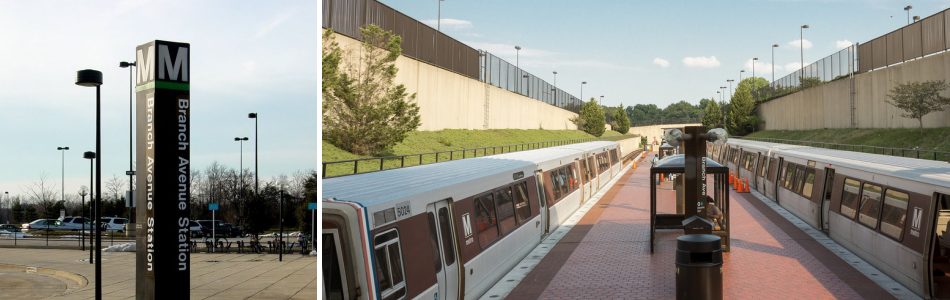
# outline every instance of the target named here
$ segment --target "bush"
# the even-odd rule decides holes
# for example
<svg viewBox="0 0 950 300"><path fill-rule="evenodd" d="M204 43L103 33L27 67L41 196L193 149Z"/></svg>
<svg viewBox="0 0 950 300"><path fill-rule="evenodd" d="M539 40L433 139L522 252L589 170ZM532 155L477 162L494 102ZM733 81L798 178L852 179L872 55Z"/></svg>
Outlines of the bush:
<svg viewBox="0 0 950 300"><path fill-rule="evenodd" d="M594 98L591 98L591 100L583 105L578 116L570 120L577 125L579 129L596 137L600 136L606 131L605 126L606 124L604 111Z"/></svg>

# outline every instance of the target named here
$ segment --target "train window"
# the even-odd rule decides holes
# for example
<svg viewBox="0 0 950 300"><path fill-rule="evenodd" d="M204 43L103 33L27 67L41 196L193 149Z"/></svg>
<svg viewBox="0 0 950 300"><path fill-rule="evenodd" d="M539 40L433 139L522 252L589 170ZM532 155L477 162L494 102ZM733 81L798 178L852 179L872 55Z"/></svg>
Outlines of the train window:
<svg viewBox="0 0 950 300"><path fill-rule="evenodd" d="M437 272L441 271L442 267L442 263L439 252L440 253L438 245L438 238L434 214L428 211L427 215L427 219L429 227L430 235L430 242L433 250L433 254L435 270Z"/></svg>
<svg viewBox="0 0 950 300"><path fill-rule="evenodd" d="M802 195L802 190L803 184L805 180L805 167L801 165L796 165L796 174L795 172L793 191L798 194Z"/></svg>
<svg viewBox="0 0 950 300"><path fill-rule="evenodd" d="M803 186L801 195L807 198L811 198L815 176L815 170L813 169L808 169L805 178Z"/></svg>
<svg viewBox="0 0 950 300"><path fill-rule="evenodd" d="M845 216L851 219L855 218L856 206L857 208L858 195L860 191L860 182L852 179L845 179L844 186L842 190L841 199L841 203L840 212Z"/></svg>
<svg viewBox="0 0 950 300"><path fill-rule="evenodd" d="M766 156L760 154L757 167L759 177L765 177L766 173L766 163L767 159Z"/></svg>
<svg viewBox="0 0 950 300"><path fill-rule="evenodd" d="M594 157L592 156L591 156L587 158L587 165L589 177L590 180L593 180L598 173L596 172L595 167Z"/></svg>
<svg viewBox="0 0 950 300"><path fill-rule="evenodd" d="M880 215L881 205L882 188L880 186L866 183L862 189L862 193L859 217L859 222L872 228L876 228L878 219Z"/></svg>
<svg viewBox="0 0 950 300"><path fill-rule="evenodd" d="M497 218L501 235L505 235L515 229L517 224L514 215L514 205L512 200L510 187L495 191L495 201L497 214Z"/></svg>
<svg viewBox="0 0 950 300"><path fill-rule="evenodd" d="M777 159L771 159L769 164L768 165L768 179L773 182L775 182L775 176L776 172L773 170L778 166L777 161Z"/></svg>
<svg viewBox="0 0 950 300"><path fill-rule="evenodd" d="M612 149L610 152L611 163L614 164L616 164L617 163L619 159L618 158L617 149Z"/></svg>
<svg viewBox="0 0 950 300"><path fill-rule="evenodd" d="M493 200L491 193L483 196L476 198L475 202L476 218L476 224L478 231L478 235L479 243L482 248L486 248L499 237L497 222Z"/></svg>
<svg viewBox="0 0 950 300"><path fill-rule="evenodd" d="M519 184L515 184L513 187L513 194L515 206L516 215L518 223L522 224L528 220L531 216L531 211L528 197L527 186L527 182L522 182Z"/></svg>
<svg viewBox="0 0 950 300"><path fill-rule="evenodd" d="M445 265L450 266L455 263L455 257L454 242L451 237L451 228L449 218L449 213L447 207L443 207L438 210L439 216L439 224L441 232L443 251L445 258Z"/></svg>
<svg viewBox="0 0 950 300"><path fill-rule="evenodd" d="M734 149L734 154L732 158L733 165L734 164L738 166L739 159L742 153L743 152L739 149Z"/></svg>
<svg viewBox="0 0 950 300"><path fill-rule="evenodd" d="M566 171L568 176L569 190L573 191L579 188L576 169L574 168L574 164L571 164L566 167Z"/></svg>
<svg viewBox="0 0 950 300"><path fill-rule="evenodd" d="M378 276L377 283L380 289L383 298L397 299L404 296L406 292L401 255L399 237L395 228L379 235L375 239L375 258L374 265Z"/></svg>
<svg viewBox="0 0 950 300"><path fill-rule="evenodd" d="M793 164L786 162L784 163L783 172L783 182L782 186L786 189L788 190L792 190L793 183L793 178L795 173L795 169L794 164Z"/></svg>
<svg viewBox="0 0 950 300"><path fill-rule="evenodd" d="M560 170L557 169L550 171L551 185L551 189L553 192L553 200L557 200L561 198L561 183L560 185L561 180L559 175L559 171Z"/></svg>
<svg viewBox="0 0 950 300"><path fill-rule="evenodd" d="M578 163L580 170L581 179L582 179L584 183L589 182L589 177L587 171L588 169L586 165L585 160L579 160Z"/></svg>
<svg viewBox="0 0 950 300"><path fill-rule="evenodd" d="M561 197L565 197L569 194L570 190L570 185L568 175L567 173L568 171L566 167L563 167L558 169L557 173L559 177L559 185L561 192Z"/></svg>
<svg viewBox="0 0 950 300"><path fill-rule="evenodd" d="M909 197L907 193L889 189L885 192L885 198L881 218L881 232L897 240L901 240L902 231L904 227Z"/></svg>

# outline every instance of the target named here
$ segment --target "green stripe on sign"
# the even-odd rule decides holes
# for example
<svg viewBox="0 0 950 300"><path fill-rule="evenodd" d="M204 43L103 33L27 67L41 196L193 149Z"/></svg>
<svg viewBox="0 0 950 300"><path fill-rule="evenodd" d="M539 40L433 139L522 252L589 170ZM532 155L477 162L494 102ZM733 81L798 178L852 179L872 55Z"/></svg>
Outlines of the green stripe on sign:
<svg viewBox="0 0 950 300"><path fill-rule="evenodd" d="M141 85L135 87L136 92L154 88L161 89L165 89L185 91L190 91L190 83L184 83L165 81L154 81Z"/></svg>

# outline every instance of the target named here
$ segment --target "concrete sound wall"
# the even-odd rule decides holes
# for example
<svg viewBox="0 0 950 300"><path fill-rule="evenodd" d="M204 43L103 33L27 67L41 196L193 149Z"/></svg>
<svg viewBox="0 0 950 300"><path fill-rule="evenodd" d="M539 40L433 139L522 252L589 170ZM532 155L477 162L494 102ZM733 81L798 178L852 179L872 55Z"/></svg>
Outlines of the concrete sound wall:
<svg viewBox="0 0 950 300"><path fill-rule="evenodd" d="M901 117L902 111L887 103L889 91L899 84L916 81L941 80L950 80L950 52L946 52L889 67L854 75L854 119L856 128L917 128L919 123L916 119ZM759 105L759 114L763 121L765 130L798 130L832 128L851 128L851 80L842 79L779 98ZM923 126L928 128L943 127L950 127L950 111L928 113L923 119ZM946 91L944 95L950 95L950 91Z"/></svg>
<svg viewBox="0 0 950 300"><path fill-rule="evenodd" d="M394 83L405 85L409 94L416 93L415 102L420 108L421 124L419 130L426 131L448 129L543 129L555 130L578 129L569 119L577 116L577 114L482 82L405 56L401 56L395 61L398 72ZM334 33L335 39L346 52L344 62L354 62L360 59L361 43L354 39Z"/></svg>

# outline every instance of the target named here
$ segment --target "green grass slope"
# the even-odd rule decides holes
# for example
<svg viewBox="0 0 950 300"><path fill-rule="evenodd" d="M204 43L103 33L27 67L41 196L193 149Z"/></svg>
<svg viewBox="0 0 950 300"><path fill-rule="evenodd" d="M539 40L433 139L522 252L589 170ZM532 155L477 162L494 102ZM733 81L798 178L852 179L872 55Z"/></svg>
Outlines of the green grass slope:
<svg viewBox="0 0 950 300"><path fill-rule="evenodd" d="M391 153L385 156L395 156L497 146L578 139L595 138L581 130L524 130L512 129L478 130L449 129L437 131L421 131L411 132L404 141L394 146ZM403 165L408 166L428 163L446 160L452 158L469 157L473 155L472 151L465 152L458 151L451 154L446 153L437 158L433 155L429 155L409 157L404 160L400 159L384 160L383 169L399 167ZM370 157L356 155L339 148L326 141L322 141L322 162L328 162ZM328 177L352 173L354 168L354 163L328 165L326 172ZM361 162L356 168L361 172L366 172L379 170L379 160L369 162ZM607 138L619 138L624 136L616 132L607 130L602 137ZM483 150L478 150L478 156L483 156ZM496 149L496 151L504 151L508 149ZM488 154L492 153L489 148Z"/></svg>
<svg viewBox="0 0 950 300"><path fill-rule="evenodd" d="M748 135L748 137L759 138L769 138L842 144L855 145L864 145L881 147L913 149L918 147L929 152L921 154L922 158L926 156L932 159L932 151L950 152L950 128L942 128L912 129L903 128L899 129L828 129L793 131L778 130L774 131L761 131ZM947 160L941 156L948 156L938 154L938 160ZM906 152L904 156L915 156L916 152L912 154ZM875 150L862 150L869 153Z"/></svg>

